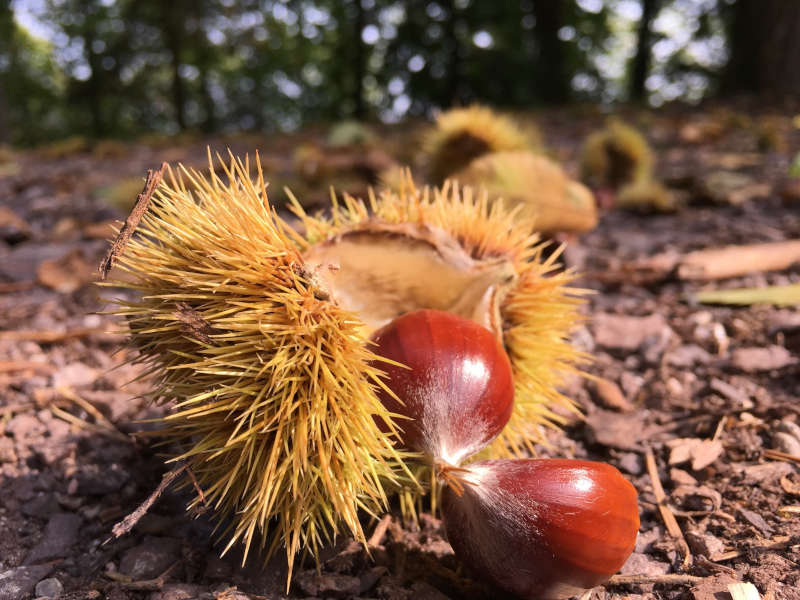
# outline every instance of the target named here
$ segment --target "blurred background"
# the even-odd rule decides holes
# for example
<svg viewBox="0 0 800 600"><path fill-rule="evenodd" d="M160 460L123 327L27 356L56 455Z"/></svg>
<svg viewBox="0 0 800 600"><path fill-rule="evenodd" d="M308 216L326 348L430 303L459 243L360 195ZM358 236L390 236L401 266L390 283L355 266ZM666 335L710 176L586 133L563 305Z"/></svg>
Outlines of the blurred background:
<svg viewBox="0 0 800 600"><path fill-rule="evenodd" d="M527 109L543 105L632 101L656 107L677 101L690 103L745 93L778 102L800 93L800 3L792 0L454 0L396 2L378 0L0 0L0 143L27 146L76 135L98 138L124 138L184 132L292 131L311 123L352 118L390 124L410 117L429 116L437 109L478 102L504 108Z"/></svg>

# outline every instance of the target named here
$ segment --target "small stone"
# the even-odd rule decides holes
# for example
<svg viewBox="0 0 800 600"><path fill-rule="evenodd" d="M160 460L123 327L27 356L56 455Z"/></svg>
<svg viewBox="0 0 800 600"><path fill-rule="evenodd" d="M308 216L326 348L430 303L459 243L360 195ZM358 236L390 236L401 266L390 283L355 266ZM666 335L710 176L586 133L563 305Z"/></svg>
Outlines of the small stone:
<svg viewBox="0 0 800 600"><path fill-rule="evenodd" d="M672 366L680 368L690 368L697 365L704 365L710 363L713 357L705 350L701 347L695 344L685 344L669 352L665 358L665 362Z"/></svg>
<svg viewBox="0 0 800 600"><path fill-rule="evenodd" d="M37 597L57 598L63 591L63 586L57 578L50 578L41 580L35 587L35 593Z"/></svg>
<svg viewBox="0 0 800 600"><path fill-rule="evenodd" d="M150 595L149 600L192 600L201 597L201 594L207 589L202 586L194 584L180 583L173 583L171 584L165 584L161 590L154 592Z"/></svg>
<svg viewBox="0 0 800 600"><path fill-rule="evenodd" d="M631 452L621 453L618 459L618 464L620 469L634 476L639 475L643 472L643 464L641 456L639 454Z"/></svg>
<svg viewBox="0 0 800 600"><path fill-rule="evenodd" d="M678 486L680 485L695 486L699 483L692 475L685 471L681 469L676 468L672 468L669 472L670 479L674 485Z"/></svg>
<svg viewBox="0 0 800 600"><path fill-rule="evenodd" d="M740 507L738 510L739 514L747 521L758 529L764 534L768 536L771 536L774 530L763 518L761 515L753 511Z"/></svg>
<svg viewBox="0 0 800 600"><path fill-rule="evenodd" d="M130 473L117 464L113 464L105 466L101 466L93 464L82 466L76 477L78 482L78 490L81 495L104 495L118 491L130 478Z"/></svg>
<svg viewBox="0 0 800 600"><path fill-rule="evenodd" d="M5 432L13 436L18 441L23 441L28 438L40 435L44 432L45 428L43 424L33 415L26 413L21 413L12 418L7 424L5 428Z"/></svg>
<svg viewBox="0 0 800 600"><path fill-rule="evenodd" d="M77 542L79 530L82 520L78 515L71 513L59 513L52 516L46 525L42 539L30 552L25 560L25 564L35 564L67 556L73 545Z"/></svg>
<svg viewBox="0 0 800 600"><path fill-rule="evenodd" d="M40 493L30 500L22 504L22 512L26 515L42 519L47 519L52 515L59 512L59 505L53 494L44 494Z"/></svg>
<svg viewBox="0 0 800 600"><path fill-rule="evenodd" d="M597 344L603 347L619 350L634 351L640 348L649 338L658 340L670 337L672 332L663 316L659 314L655 314L645 317L635 317L605 313L599 313L593 319L592 325L594 330L594 337Z"/></svg>
<svg viewBox="0 0 800 600"><path fill-rule="evenodd" d="M800 456L800 440L787 433L781 432L774 432L772 436L774 447L778 450L794 456Z"/></svg>
<svg viewBox="0 0 800 600"><path fill-rule="evenodd" d="M77 388L89 386L98 378L98 371L81 362L73 362L62 367L53 374L53 386L57 388L62 387L68 387Z"/></svg>
<svg viewBox="0 0 800 600"><path fill-rule="evenodd" d="M648 555L635 552L634 551L620 570L620 573L624 575L631 574L653 576L667 573L670 569L669 563L657 561L653 559Z"/></svg>
<svg viewBox="0 0 800 600"><path fill-rule="evenodd" d="M135 579L149 579L157 577L167 570L180 557L181 541L175 538L147 536L141 544L126 551L122 556L119 567L120 573L127 575Z"/></svg>
<svg viewBox="0 0 800 600"><path fill-rule="evenodd" d="M731 401L736 409L747 410L753 408L754 404L747 393L741 390L737 387L717 378L713 378L709 384L711 389L717 392L730 401Z"/></svg>
<svg viewBox="0 0 800 600"><path fill-rule="evenodd" d="M412 589L413 593L411 597L415 600L449 600L450 597L446 595L428 583L423 581L420 581L413 584Z"/></svg>
<svg viewBox="0 0 800 600"><path fill-rule="evenodd" d="M792 435L795 439L800 440L800 425L794 422L787 419L782 419L784 420L780 421L777 427L778 431L786 433Z"/></svg>
<svg viewBox="0 0 800 600"><path fill-rule="evenodd" d="M751 372L766 371L778 369L794 364L796 361L789 351L785 347L776 345L772 345L767 347L757 347L739 348L733 351L731 357L731 365L746 372Z"/></svg>
<svg viewBox="0 0 800 600"><path fill-rule="evenodd" d="M587 432L591 440L604 446L625 450L634 450L638 448L640 438L644 430L643 419L643 414L639 412L627 413L622 414L599 409L592 412L586 419Z"/></svg>
<svg viewBox="0 0 800 600"><path fill-rule="evenodd" d="M689 531L685 535L688 544L693 553L701 554L709 558L725 551L725 545L720 539L708 533L704 533Z"/></svg>
<svg viewBox="0 0 800 600"><path fill-rule="evenodd" d="M314 570L306 570L299 573L295 576L294 581L298 586L302 592L311 596L342 597L346 597L359 594L361 583L359 578L346 575L342 575L325 573L319 574Z"/></svg>
<svg viewBox="0 0 800 600"><path fill-rule="evenodd" d="M623 412L630 412L635 409L627 399L617 384L605 378L599 378L593 381L594 386L595 397L602 406L606 408Z"/></svg>
<svg viewBox="0 0 800 600"><path fill-rule="evenodd" d="M742 468L741 472L743 476L744 483L758 486L771 484L778 481L782 477L786 476L794 472L794 468L790 463L779 461L772 461L762 464L750 465Z"/></svg>
<svg viewBox="0 0 800 600"><path fill-rule="evenodd" d="M34 589L36 585L42 578L47 576L53 569L52 565L42 565L40 566L26 566L14 568L0 573L0 599L9 600L27 597Z"/></svg>

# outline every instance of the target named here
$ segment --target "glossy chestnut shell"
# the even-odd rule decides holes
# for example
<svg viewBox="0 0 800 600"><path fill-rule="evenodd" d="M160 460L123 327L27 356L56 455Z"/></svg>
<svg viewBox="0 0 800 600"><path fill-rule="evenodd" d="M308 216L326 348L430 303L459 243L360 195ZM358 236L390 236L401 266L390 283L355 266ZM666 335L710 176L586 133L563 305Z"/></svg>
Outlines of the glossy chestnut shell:
<svg viewBox="0 0 800 600"><path fill-rule="evenodd" d="M636 489L613 467L604 463L561 459L520 459L487 461L469 464L462 496L447 487L444 492L442 512L448 537L457 557L476 575L504 591L525 599L537 600L565 598L602 583L619 570L633 550L639 525Z"/></svg>
<svg viewBox="0 0 800 600"><path fill-rule="evenodd" d="M401 402L381 388L379 397L388 410L409 418L396 420L404 446L455 465L484 447L499 434L510 418L513 406L513 383L511 366L507 354L488 329L468 319L446 312L426 309L408 313L392 321L374 334L375 353L409 368L377 361L376 366L387 374L385 382Z"/></svg>

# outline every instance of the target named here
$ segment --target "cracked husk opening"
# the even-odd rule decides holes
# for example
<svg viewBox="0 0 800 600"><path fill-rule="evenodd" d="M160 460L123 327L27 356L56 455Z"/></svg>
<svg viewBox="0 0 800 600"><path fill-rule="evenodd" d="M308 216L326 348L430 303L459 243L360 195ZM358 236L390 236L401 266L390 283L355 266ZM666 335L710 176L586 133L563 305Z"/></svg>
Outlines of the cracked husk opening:
<svg viewBox="0 0 800 600"><path fill-rule="evenodd" d="M512 261L506 257L472 258L448 232L430 225L409 223L395 224L368 222L344 231L335 237L312 246L304 253L307 268L313 272L319 285L340 307L353 312L363 321L365 337L395 318L405 313L424 308L446 311L472 320L489 328L502 343L502 321L500 307L508 291L518 279Z"/></svg>

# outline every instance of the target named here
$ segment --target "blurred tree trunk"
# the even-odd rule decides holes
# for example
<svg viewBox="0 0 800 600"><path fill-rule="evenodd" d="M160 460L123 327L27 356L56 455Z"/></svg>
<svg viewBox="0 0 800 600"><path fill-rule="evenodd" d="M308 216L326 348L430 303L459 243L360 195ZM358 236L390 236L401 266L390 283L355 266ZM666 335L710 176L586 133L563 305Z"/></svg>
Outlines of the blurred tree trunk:
<svg viewBox="0 0 800 600"><path fill-rule="evenodd" d="M444 32L443 36L447 43L450 47L448 61L447 75L448 83L446 92L447 96L445 106L453 106L462 102L462 53L460 44L457 33L458 19L459 18L458 9L454 0L447 0L443 3L448 12L448 19L443 23Z"/></svg>
<svg viewBox="0 0 800 600"><path fill-rule="evenodd" d="M564 45L558 36L558 32L564 24L564 16L566 4L565 0L535 0L533 10L536 21L535 31L540 49L537 68L539 76L534 83L539 97L547 103L557 104L567 102L569 95L569 82L565 66Z"/></svg>
<svg viewBox="0 0 800 600"><path fill-rule="evenodd" d="M362 38L362 33L365 26L365 11L360 0L355 0L356 11L355 16L355 30L353 36L355 44L354 71L354 84L353 95L354 117L359 120L363 120L366 115L365 103L364 102L363 84L366 68L366 51L365 44Z"/></svg>
<svg viewBox="0 0 800 600"><path fill-rule="evenodd" d="M638 28L637 50L633 62L630 90L630 98L635 101L640 102L645 99L645 84L650 68L652 37L651 24L659 9L659 0L642 0L642 14Z"/></svg>
<svg viewBox="0 0 800 600"><path fill-rule="evenodd" d="M91 117L94 137L98 138L106 136L108 132L108 125L105 120L103 112L103 98L105 91L101 58L94 48L96 41L100 40L93 24L87 28L84 38L87 60L91 71L91 75L85 85Z"/></svg>
<svg viewBox="0 0 800 600"><path fill-rule="evenodd" d="M180 2L173 0L167 0L163 5L165 9L164 29L165 41L171 56L171 74L172 78L171 91L175 117L180 130L186 130L185 109L185 86L180 73L180 69L184 38L184 17Z"/></svg>
<svg viewBox="0 0 800 600"><path fill-rule="evenodd" d="M775 99L800 94L800 0L738 0L734 6L729 36L731 56L724 74L722 89L723 93L754 93L761 96Z"/></svg>

